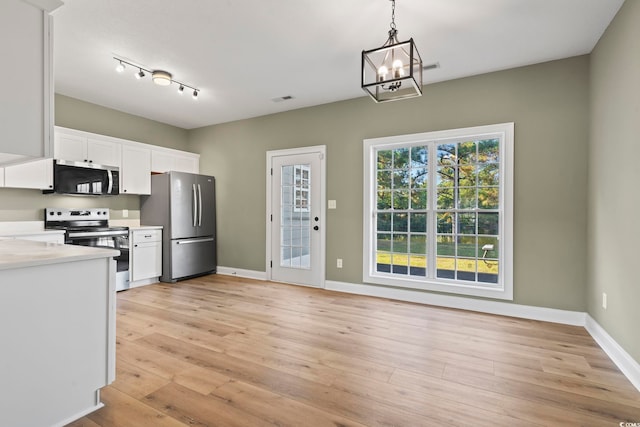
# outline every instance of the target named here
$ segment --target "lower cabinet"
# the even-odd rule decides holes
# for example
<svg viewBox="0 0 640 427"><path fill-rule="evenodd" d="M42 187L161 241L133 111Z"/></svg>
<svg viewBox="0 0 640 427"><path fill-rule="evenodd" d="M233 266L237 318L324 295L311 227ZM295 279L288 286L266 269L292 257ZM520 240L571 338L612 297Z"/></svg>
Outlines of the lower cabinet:
<svg viewBox="0 0 640 427"><path fill-rule="evenodd" d="M130 287L135 287L156 282L158 277L162 275L162 229L132 229L130 240L131 244L130 253Z"/></svg>

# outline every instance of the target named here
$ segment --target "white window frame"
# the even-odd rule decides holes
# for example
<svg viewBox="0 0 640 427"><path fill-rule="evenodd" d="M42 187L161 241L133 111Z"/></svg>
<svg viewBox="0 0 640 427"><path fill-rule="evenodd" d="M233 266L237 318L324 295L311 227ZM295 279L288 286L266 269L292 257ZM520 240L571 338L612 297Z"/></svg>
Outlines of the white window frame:
<svg viewBox="0 0 640 427"><path fill-rule="evenodd" d="M433 291L509 300L513 300L513 201L514 165L514 122L490 125L370 139L363 140L363 167L364 171L363 192L363 282L396 287ZM376 226L375 213L377 180L376 175L376 149L391 149L405 147L411 145L438 144L455 142L467 138L476 140L481 139L496 138L500 139L500 165L499 208L500 220L499 225L500 249L498 258L500 266L498 284L481 284L449 279L409 276L376 271ZM431 224L435 224L435 218L429 218L428 239L434 241L436 233ZM434 160L428 163L429 171L429 180L433 181L436 175L436 166ZM430 185L429 197L431 203L436 183ZM434 253L431 259L435 260Z"/></svg>

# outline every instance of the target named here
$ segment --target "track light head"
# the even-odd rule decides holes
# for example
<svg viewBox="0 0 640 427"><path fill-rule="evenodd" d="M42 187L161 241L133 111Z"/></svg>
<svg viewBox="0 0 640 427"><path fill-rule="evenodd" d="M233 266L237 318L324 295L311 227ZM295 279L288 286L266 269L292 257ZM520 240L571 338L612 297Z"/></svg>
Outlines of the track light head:
<svg viewBox="0 0 640 427"><path fill-rule="evenodd" d="M119 61L119 64L115 67L116 71L120 73L124 71L126 67L125 66L122 61Z"/></svg>
<svg viewBox="0 0 640 427"><path fill-rule="evenodd" d="M145 77L145 74L143 70L141 69L140 68L139 73L136 74L136 78L138 79L142 79L141 78Z"/></svg>
<svg viewBox="0 0 640 427"><path fill-rule="evenodd" d="M184 85L180 84L179 89L178 87L178 92L181 96L183 94L184 90Z"/></svg>
<svg viewBox="0 0 640 427"><path fill-rule="evenodd" d="M195 91L194 89L193 94L192 96L194 100L197 100L198 95L198 91L196 89Z"/></svg>

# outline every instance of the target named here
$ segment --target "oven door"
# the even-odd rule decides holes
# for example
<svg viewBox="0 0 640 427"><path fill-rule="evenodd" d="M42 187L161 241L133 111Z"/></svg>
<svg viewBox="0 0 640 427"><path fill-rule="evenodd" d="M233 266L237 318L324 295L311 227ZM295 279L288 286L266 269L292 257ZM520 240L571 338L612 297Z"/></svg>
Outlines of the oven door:
<svg viewBox="0 0 640 427"><path fill-rule="evenodd" d="M70 236L66 239L68 244L85 246L103 248L115 249L120 251L120 255L115 257L116 263L116 290L123 290L129 288L129 251L130 251L128 234L123 234L119 235L108 235L82 236L76 237Z"/></svg>

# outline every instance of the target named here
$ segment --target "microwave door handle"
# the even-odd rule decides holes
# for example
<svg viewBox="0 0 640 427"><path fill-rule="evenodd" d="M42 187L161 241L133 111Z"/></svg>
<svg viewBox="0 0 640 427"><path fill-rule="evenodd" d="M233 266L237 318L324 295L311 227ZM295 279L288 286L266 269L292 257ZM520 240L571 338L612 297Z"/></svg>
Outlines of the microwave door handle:
<svg viewBox="0 0 640 427"><path fill-rule="evenodd" d="M111 170L107 170L108 180L108 185L107 194L111 194L112 193L113 185L113 177L112 172Z"/></svg>
<svg viewBox="0 0 640 427"><path fill-rule="evenodd" d="M201 190L201 186L202 185L198 184L198 197L199 211L198 226L201 226L202 224L202 203Z"/></svg>
<svg viewBox="0 0 640 427"><path fill-rule="evenodd" d="M196 185L194 184L192 184L193 196L193 226L195 227L197 224L197 206L196 189Z"/></svg>

